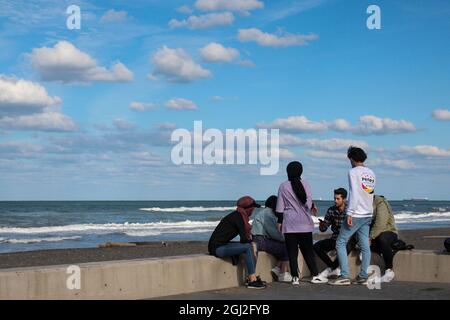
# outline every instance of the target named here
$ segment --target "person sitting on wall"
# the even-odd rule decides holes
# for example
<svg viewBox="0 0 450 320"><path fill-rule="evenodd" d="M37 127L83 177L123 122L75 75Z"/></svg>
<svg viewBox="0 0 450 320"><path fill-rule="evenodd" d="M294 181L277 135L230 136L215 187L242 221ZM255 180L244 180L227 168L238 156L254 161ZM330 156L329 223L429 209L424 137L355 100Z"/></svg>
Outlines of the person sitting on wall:
<svg viewBox="0 0 450 320"><path fill-rule="evenodd" d="M328 281L328 277L336 277L340 276L339 261L337 257L333 262L328 255L329 252L336 249L336 240L338 237L341 226L346 217L346 204L347 192L345 188L339 188L334 190L334 205L329 208L323 220L319 219L319 230L324 233L330 226L332 231L332 237L318 241L314 245L314 249L317 255L328 267L318 275L324 281ZM355 236L352 236L347 244L347 254L354 250L357 242Z"/></svg>
<svg viewBox="0 0 450 320"><path fill-rule="evenodd" d="M244 254L247 272L247 288L254 289L264 289L266 286L264 282L256 276L256 245L252 245L251 230L249 219L255 208L261 207L251 196L243 196L237 202L237 206L236 210L224 217L217 226L211 236L208 245L208 250L210 254L221 258L234 256ZM240 243L230 241L239 235Z"/></svg>
<svg viewBox="0 0 450 320"><path fill-rule="evenodd" d="M271 270L275 280L282 282L292 282L292 277L289 271L289 259L283 234L278 229L276 212L277 196L271 195L265 202L265 208L255 210L255 213L253 214L252 233L253 242L256 243L258 251L264 251L272 255L277 258L277 266Z"/></svg>
<svg viewBox="0 0 450 320"><path fill-rule="evenodd" d="M381 255L384 261L386 270L381 279L382 282L389 282L393 280L395 276L393 269L393 264L394 252L392 246L392 244L398 240L398 234L392 209L387 200L382 195L374 195L374 207L373 220L369 236L371 244L371 250Z"/></svg>

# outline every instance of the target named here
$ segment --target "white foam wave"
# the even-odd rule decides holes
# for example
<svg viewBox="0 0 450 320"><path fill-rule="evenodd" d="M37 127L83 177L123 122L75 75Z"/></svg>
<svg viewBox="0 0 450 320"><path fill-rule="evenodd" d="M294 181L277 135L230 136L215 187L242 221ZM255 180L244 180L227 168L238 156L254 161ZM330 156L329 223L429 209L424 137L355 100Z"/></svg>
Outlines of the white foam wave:
<svg viewBox="0 0 450 320"><path fill-rule="evenodd" d="M222 211L231 211L235 210L236 207L208 207L199 206L195 207L181 207L165 208L155 207L145 208L141 208L139 209L143 211L154 212L170 212L174 213L183 212L201 212Z"/></svg>
<svg viewBox="0 0 450 320"><path fill-rule="evenodd" d="M445 212L450 209L450 207L433 207L432 209L439 212Z"/></svg>
<svg viewBox="0 0 450 320"><path fill-rule="evenodd" d="M136 237L156 236L162 234L163 232L155 230L141 230L143 231L136 230L132 230L134 231L129 231L125 232L126 235ZM210 232L214 229L212 228L198 228L200 229L182 230L171 230L165 232L168 233L175 233L179 234L194 233L203 233Z"/></svg>
<svg viewBox="0 0 450 320"><path fill-rule="evenodd" d="M2 238L1 237L0 242L4 243L17 244L28 244L44 242L57 242L69 240L77 240L81 239L81 236L73 236L71 237L49 237L41 238L21 239L8 239Z"/></svg>
<svg viewBox="0 0 450 320"><path fill-rule="evenodd" d="M394 213L395 222L400 224L411 223L424 223L441 222L446 221L450 222L450 212L446 211L446 212L441 211L437 212L433 212L419 213L411 211L399 211L398 213ZM316 217L312 216L315 225L319 225L319 219L323 219L323 217Z"/></svg>
<svg viewBox="0 0 450 320"><path fill-rule="evenodd" d="M101 234L118 233L139 232L143 231L150 232L154 232L155 234L168 233L179 233L194 232L198 229L212 230L218 223L218 221L194 221L187 220L179 222L166 222L144 223L127 223L119 224L115 223L105 224L80 224L60 226L40 227L17 228L13 227L4 227L0 228L0 234L23 234L27 235L32 234L62 234L66 233L87 234Z"/></svg>
<svg viewBox="0 0 450 320"><path fill-rule="evenodd" d="M434 212L420 213L416 213L409 211L402 211L394 215L395 219L397 223L404 223L425 222L423 223L429 222L433 222L450 221L450 212Z"/></svg>

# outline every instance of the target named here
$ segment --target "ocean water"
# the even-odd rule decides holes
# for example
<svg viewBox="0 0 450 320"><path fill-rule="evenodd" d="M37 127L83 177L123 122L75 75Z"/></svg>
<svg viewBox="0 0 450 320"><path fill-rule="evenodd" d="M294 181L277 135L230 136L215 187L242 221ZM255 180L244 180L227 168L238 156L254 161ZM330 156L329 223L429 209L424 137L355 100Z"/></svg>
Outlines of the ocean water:
<svg viewBox="0 0 450 320"><path fill-rule="evenodd" d="M222 217L234 210L234 201L10 201L1 201L0 206L0 252L9 252L61 248L73 248L94 247L109 241L119 242L177 240L208 240L211 233ZM450 201L405 201L390 201L395 213L396 222L399 229L416 229L440 227L450 227ZM323 217L328 207L332 205L332 201L315 201L319 208L319 217ZM318 219L314 217L317 229Z"/></svg>

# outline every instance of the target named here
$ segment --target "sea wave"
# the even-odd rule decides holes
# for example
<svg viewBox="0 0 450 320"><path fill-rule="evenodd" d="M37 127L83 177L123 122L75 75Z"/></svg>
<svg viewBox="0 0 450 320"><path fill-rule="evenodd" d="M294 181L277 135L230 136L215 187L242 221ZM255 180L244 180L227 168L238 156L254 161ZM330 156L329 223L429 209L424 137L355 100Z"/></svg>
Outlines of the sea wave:
<svg viewBox="0 0 450 320"><path fill-rule="evenodd" d="M21 244L78 240L87 236L111 235L118 234L134 237L141 237L156 236L164 234L174 234L205 233L212 232L219 222L207 220L201 221L185 220L183 221L171 222L131 223L81 224L76 224L57 226L33 227L0 227L0 243ZM400 211L394 215L397 224L432 223L441 222L450 222L450 212L433 212L417 213L410 211ZM318 217L312 217L316 227L319 222Z"/></svg>
<svg viewBox="0 0 450 320"><path fill-rule="evenodd" d="M411 211L399 211L398 213L394 213L395 222L399 224L403 224L410 223L410 224L417 223L426 223L441 222L445 221L450 222L450 212L446 211L447 212L438 211L440 212L433 212L419 213ZM323 219L323 217L312 217L315 225L319 225L319 219Z"/></svg>
<svg viewBox="0 0 450 320"><path fill-rule="evenodd" d="M432 209L439 212L445 212L450 209L450 207L433 207Z"/></svg>
<svg viewBox="0 0 450 320"><path fill-rule="evenodd" d="M155 236L162 234L162 232L161 231L153 230L131 230L133 231L129 231L125 232L126 235L134 237L138 237ZM199 229L182 230L172 231L171 233L183 234L192 233L205 233L210 232L214 229L206 228L197 228Z"/></svg>
<svg viewBox="0 0 450 320"><path fill-rule="evenodd" d="M20 239L12 239L0 238L0 243L21 244L28 244L46 242L57 242L69 240L79 240L83 237L79 236L73 236L71 237L46 237L42 238Z"/></svg>
<svg viewBox="0 0 450 320"><path fill-rule="evenodd" d="M212 231L219 221L198 221L184 220L186 221L174 222L135 223L130 223L126 222L121 224L114 223L102 224L79 224L59 226L39 227L0 227L0 235L9 234L20 234L24 235L37 234L82 234L101 234L120 233L127 234L135 232L147 232L152 235L156 235L164 233L179 233L198 232L197 229Z"/></svg>
<svg viewBox="0 0 450 320"><path fill-rule="evenodd" d="M394 215L396 223L403 223L426 222L431 222L450 221L450 212L435 212L417 213L409 211L402 211Z"/></svg>
<svg viewBox="0 0 450 320"><path fill-rule="evenodd" d="M184 212L201 212L222 211L231 211L235 210L236 207L205 207L201 206L193 207L187 207L181 206L183 207L164 208L158 207L142 208L138 209L142 211L155 212L169 212L173 213Z"/></svg>

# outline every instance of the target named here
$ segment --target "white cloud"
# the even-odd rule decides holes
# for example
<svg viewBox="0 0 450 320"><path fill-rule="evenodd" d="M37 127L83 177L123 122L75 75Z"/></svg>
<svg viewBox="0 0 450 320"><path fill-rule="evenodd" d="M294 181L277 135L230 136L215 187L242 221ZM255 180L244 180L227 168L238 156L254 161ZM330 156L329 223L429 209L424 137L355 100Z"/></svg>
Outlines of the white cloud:
<svg viewBox="0 0 450 320"><path fill-rule="evenodd" d="M337 119L330 123L329 126L330 128L336 131L340 131L342 132L349 131L351 130L351 126L350 122L345 119Z"/></svg>
<svg viewBox="0 0 450 320"><path fill-rule="evenodd" d="M181 20L173 19L169 21L169 28L179 28L186 27L190 29L205 29L214 27L221 26L231 25L234 21L234 15L230 12L224 12L222 13L213 13L196 16L194 15L190 16L186 19Z"/></svg>
<svg viewBox="0 0 450 320"><path fill-rule="evenodd" d="M242 12L258 9L262 9L264 7L264 3L262 1L254 0L196 0L195 7L200 10L207 11L211 11L226 10Z"/></svg>
<svg viewBox="0 0 450 320"><path fill-rule="evenodd" d="M366 115L359 118L359 122L353 126L350 122L345 119L337 119L329 123L329 129L340 132L348 132L353 133L359 135L369 135L374 134L378 135L389 134L394 134L412 132L416 132L417 130L415 126L411 122L404 120L395 120L388 118L381 118L376 116L370 115Z"/></svg>
<svg viewBox="0 0 450 320"><path fill-rule="evenodd" d="M281 159L290 159L295 158L295 154L291 151L285 148L280 148L279 151L279 155Z"/></svg>
<svg viewBox="0 0 450 320"><path fill-rule="evenodd" d="M117 11L113 9L109 9L100 19L100 22L104 23L115 22L121 22L126 20L127 18L127 12L125 11Z"/></svg>
<svg viewBox="0 0 450 320"><path fill-rule="evenodd" d="M180 110L193 110L197 109L197 105L192 101L187 99L179 98L175 98L168 100L166 103L167 108L171 109Z"/></svg>
<svg viewBox="0 0 450 320"><path fill-rule="evenodd" d="M347 128L347 130L340 130L343 131L349 131L356 134L363 135L367 135L374 134L378 135L391 134L405 133L410 132L416 132L417 130L411 122L403 120L395 120L388 118L381 118L371 115L366 115L359 118L359 121L357 125L353 127Z"/></svg>
<svg viewBox="0 0 450 320"><path fill-rule="evenodd" d="M72 119L58 112L48 111L50 112L39 113L28 115L23 115L15 117L4 117L0 118L0 127L9 129L22 130L52 131L74 131L78 128Z"/></svg>
<svg viewBox="0 0 450 320"><path fill-rule="evenodd" d="M418 167L412 161L403 159L397 159L375 158L369 158L367 162L369 166L391 168L405 170L412 169ZM327 159L338 160L343 163L348 160L345 152L336 152L321 150L306 150L305 155L313 158L322 159Z"/></svg>
<svg viewBox="0 0 450 320"><path fill-rule="evenodd" d="M327 129L327 125L324 121L320 122L315 122L310 120L304 116L290 116L292 117L275 119L272 123L268 124L261 123L256 126L259 128L271 128L278 129L286 131L301 133L308 132L316 132L323 131Z"/></svg>
<svg viewBox="0 0 450 320"><path fill-rule="evenodd" d="M271 22L283 19L290 16L309 10L323 4L327 0L302 0L300 1L295 1L288 4L282 2L281 1L277 7L273 7L270 11L266 11L264 15L265 20Z"/></svg>
<svg viewBox="0 0 450 320"><path fill-rule="evenodd" d="M210 99L216 102L223 101L238 101L239 99L239 97L237 96L225 96L215 95L211 97L210 98Z"/></svg>
<svg viewBox="0 0 450 320"><path fill-rule="evenodd" d="M51 48L45 47L33 49L30 56L33 67L38 71L42 80L47 81L60 81L64 83L79 83L96 81L113 82L120 82L131 81L133 78L133 74L126 66L119 62L115 63L109 70L102 66L98 66L96 61L86 53L81 51L68 41L60 41Z"/></svg>
<svg viewBox="0 0 450 320"><path fill-rule="evenodd" d="M399 169L411 169L416 168L416 166L412 161L401 159L383 159L375 158L377 159L370 160L369 158L368 163L371 166L377 166L382 165L382 166L394 168Z"/></svg>
<svg viewBox="0 0 450 320"><path fill-rule="evenodd" d="M46 108L58 105L61 103L61 99L55 96L53 97L49 96L45 88L39 84L22 79L0 75L0 115L7 115L24 114L40 112Z"/></svg>
<svg viewBox="0 0 450 320"><path fill-rule="evenodd" d="M127 120L119 118L113 121L113 124L116 129L125 131L128 130L135 128L135 125L131 122Z"/></svg>
<svg viewBox="0 0 450 320"><path fill-rule="evenodd" d="M446 109L435 109L432 114L433 118L437 120L450 121L450 110Z"/></svg>
<svg viewBox="0 0 450 320"><path fill-rule="evenodd" d="M145 103L139 102L133 101L135 102L131 102L129 107L133 110L143 112L149 110L156 109L158 106L156 104L152 103Z"/></svg>
<svg viewBox="0 0 450 320"><path fill-rule="evenodd" d="M150 165L148 164L155 165L162 164L163 160L159 156L147 151L142 151L140 152L134 152L130 154L131 158L135 160L137 160L137 164L140 165Z"/></svg>
<svg viewBox="0 0 450 320"><path fill-rule="evenodd" d="M251 28L249 29L239 29L238 34L238 39L242 42L255 42L262 46L281 47L296 46L300 46L307 45L309 41L313 41L319 38L317 35L312 33L307 35L298 34L282 33L278 35L274 34L266 33L256 28Z"/></svg>
<svg viewBox="0 0 450 320"><path fill-rule="evenodd" d="M40 145L33 144L28 142L20 141L7 141L5 142L0 142L0 154L1 154L3 158L5 154L11 154L15 155L19 154L22 156L29 156L34 154L35 153L42 151L43 147Z"/></svg>
<svg viewBox="0 0 450 320"><path fill-rule="evenodd" d="M318 150L307 150L305 153L305 155L310 157L322 159L332 159L343 160L347 159L347 157L346 153L341 153L328 151Z"/></svg>
<svg viewBox="0 0 450 320"><path fill-rule="evenodd" d="M219 43L213 42L200 49L200 53L203 60L207 62L230 62L238 58L239 58L239 52L236 48L226 47Z"/></svg>
<svg viewBox="0 0 450 320"><path fill-rule="evenodd" d="M329 122L325 121L315 122L308 119L304 116L291 116L284 119L282 118L274 120L271 124L259 124L258 127L273 128L278 128L283 131L287 131L296 133L315 132L330 130L341 132L347 132L359 135L376 135L395 134L412 132L416 132L418 129L411 122L404 120L395 120L388 118L381 118L371 115L367 115L359 117L359 122L355 125L344 119L339 119Z"/></svg>
<svg viewBox="0 0 450 320"><path fill-rule="evenodd" d="M177 128L177 125L175 123L165 122L166 123L161 123L157 125L157 128L161 130L173 130Z"/></svg>
<svg viewBox="0 0 450 320"><path fill-rule="evenodd" d="M184 5L182 6L177 8L177 12L185 14L192 14L193 12L192 8L188 7L190 6Z"/></svg>
<svg viewBox="0 0 450 320"><path fill-rule="evenodd" d="M39 84L29 81L12 77L0 76L0 128L6 129L19 130L54 131L74 131L77 127L71 118L64 115L59 112L59 106L63 101L58 97L53 97L49 96L45 88Z"/></svg>
<svg viewBox="0 0 450 320"><path fill-rule="evenodd" d="M345 139L335 138L319 140L321 139L305 139L291 135L282 134L280 137L280 145L299 146L303 146L310 147L321 150L332 151L345 151L351 146L356 146L360 147L364 149L368 149L369 147L368 143L364 141L359 140Z"/></svg>
<svg viewBox="0 0 450 320"><path fill-rule="evenodd" d="M153 55L152 60L154 67L153 76L161 75L166 78L170 82L175 82L182 83L191 82L197 79L210 77L211 75L210 71L195 63L186 51L181 48L173 49L163 46Z"/></svg>
<svg viewBox="0 0 450 320"><path fill-rule="evenodd" d="M401 146L400 150L410 154L423 156L430 157L450 157L450 150L448 150L442 149L436 146L430 145L418 145L413 147L409 146Z"/></svg>
<svg viewBox="0 0 450 320"><path fill-rule="evenodd" d="M241 60L236 63L244 67L255 67L255 63L253 61L249 60Z"/></svg>

